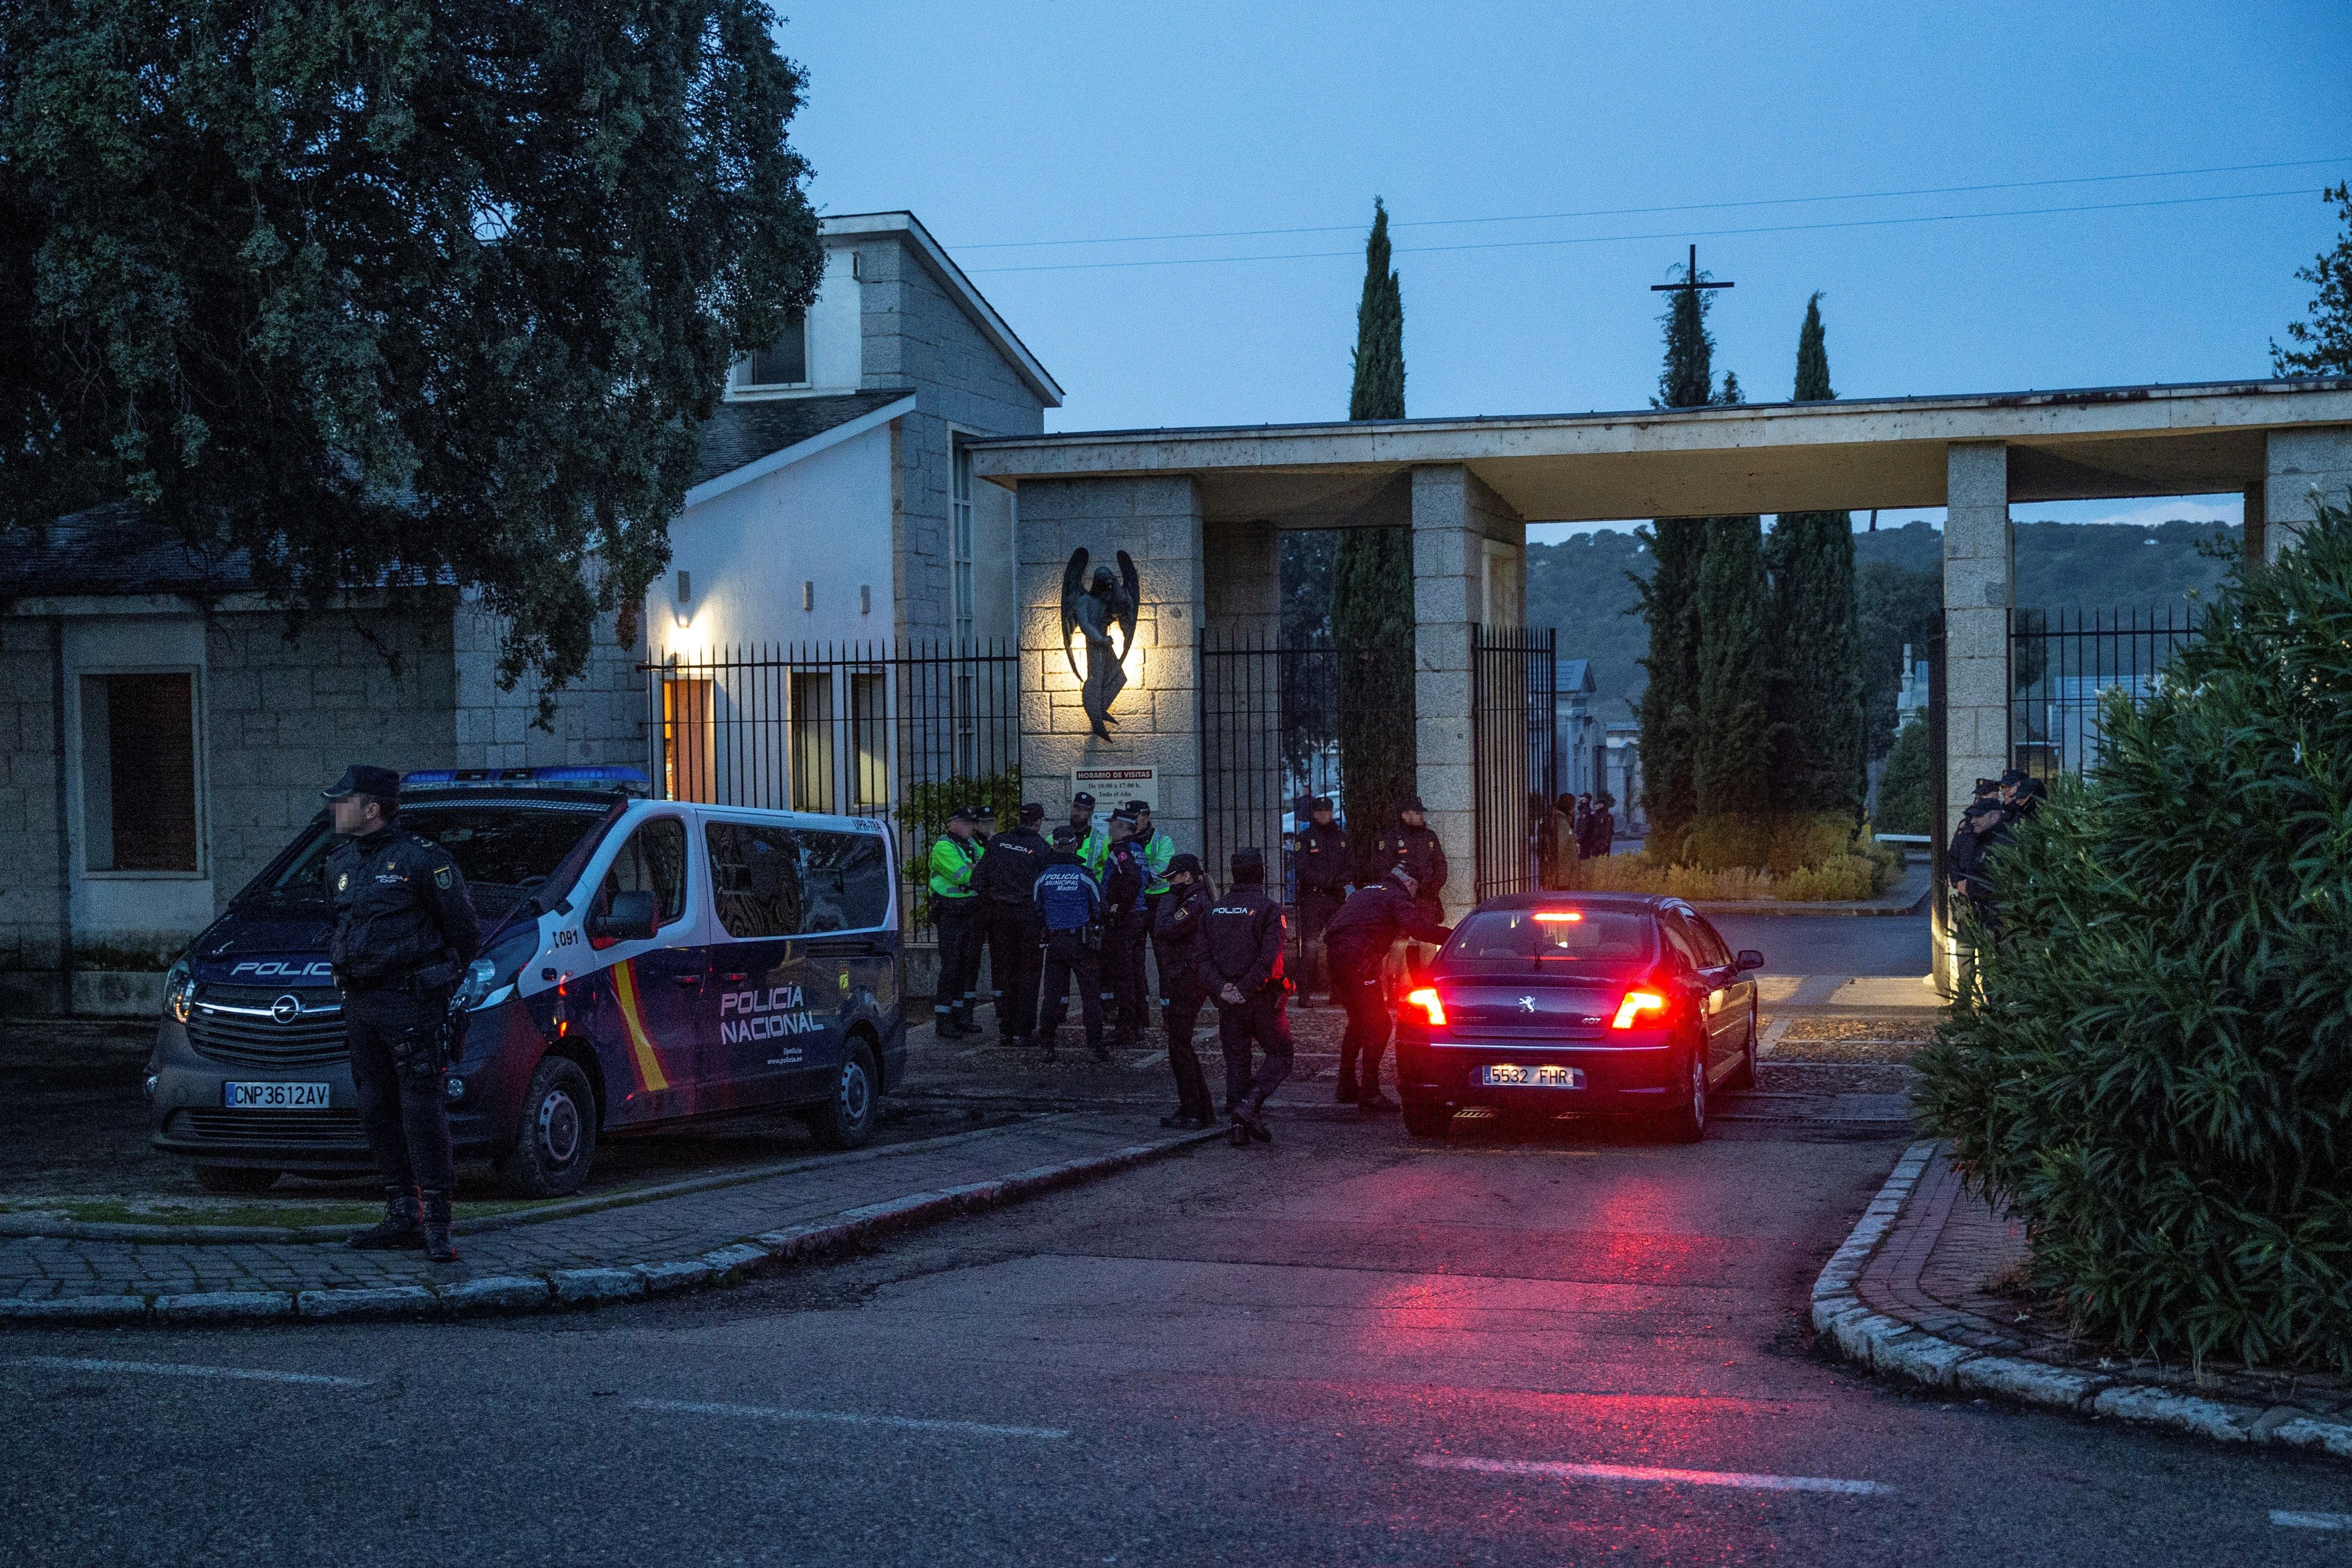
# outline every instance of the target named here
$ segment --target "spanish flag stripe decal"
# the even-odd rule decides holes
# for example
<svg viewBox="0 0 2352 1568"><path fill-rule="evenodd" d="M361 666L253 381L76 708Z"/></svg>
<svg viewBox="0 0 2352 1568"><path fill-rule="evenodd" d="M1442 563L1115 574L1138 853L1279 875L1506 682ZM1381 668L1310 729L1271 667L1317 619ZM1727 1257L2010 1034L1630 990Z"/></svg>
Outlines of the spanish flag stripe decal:
<svg viewBox="0 0 2352 1568"><path fill-rule="evenodd" d="M617 1001L643 1087L648 1091L664 1091L669 1086L653 1043L643 1023L632 963L625 960L614 966L612 970Z"/></svg>

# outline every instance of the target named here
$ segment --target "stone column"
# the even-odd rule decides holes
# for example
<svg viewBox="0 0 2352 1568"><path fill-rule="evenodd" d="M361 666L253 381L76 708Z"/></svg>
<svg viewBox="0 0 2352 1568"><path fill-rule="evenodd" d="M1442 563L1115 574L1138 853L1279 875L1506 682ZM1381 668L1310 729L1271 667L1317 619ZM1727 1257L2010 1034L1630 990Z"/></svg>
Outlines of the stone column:
<svg viewBox="0 0 2352 1568"><path fill-rule="evenodd" d="M1971 796L1974 779L1998 776L2010 767L2010 612L2013 605L2013 548L2006 495L2006 451L2000 443L1965 443L1948 447L1948 517L1944 535L1946 638L1947 819L1937 830L1948 839Z"/></svg>
<svg viewBox="0 0 2352 1568"><path fill-rule="evenodd" d="M2298 538L2302 527L2315 517L2313 491L2336 507L2346 505L2352 484L2352 425L2272 431L2267 436L2267 478L2262 488L2264 517L2263 559L2273 560Z"/></svg>
<svg viewBox="0 0 2352 1568"><path fill-rule="evenodd" d="M1046 807L1049 826L1066 815L1073 768L1129 763L1158 768L1160 805L1155 821L1182 850L1201 844L1202 815L1196 682L1198 608L1203 601L1203 530L1197 484L1187 475L1164 477L1029 480L1019 490L1018 528L1024 793ZM1061 632L1061 596L1066 563L1079 546L1088 549L1091 563L1112 565L1122 548L1136 560L1142 592L1134 644L1125 663L1129 683L1112 708L1114 740L1093 738Z"/></svg>
<svg viewBox="0 0 2352 1568"><path fill-rule="evenodd" d="M1513 509L1464 465L1415 468L1412 491L1415 616L1417 789L1450 864L1444 902L1450 921L1476 903L1476 803L1474 790L1471 629L1478 623L1523 624L1525 525ZM1507 566L1509 603L1487 604L1488 544L1502 546L1497 563Z"/></svg>

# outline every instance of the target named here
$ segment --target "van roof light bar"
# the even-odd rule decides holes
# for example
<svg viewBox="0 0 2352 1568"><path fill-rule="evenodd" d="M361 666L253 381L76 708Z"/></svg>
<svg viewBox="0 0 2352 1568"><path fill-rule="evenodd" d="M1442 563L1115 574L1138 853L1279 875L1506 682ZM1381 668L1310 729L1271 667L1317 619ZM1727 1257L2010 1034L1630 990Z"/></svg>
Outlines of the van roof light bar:
<svg viewBox="0 0 2352 1568"><path fill-rule="evenodd" d="M403 790L441 788L520 786L600 789L643 794L649 790L646 773L634 767L604 765L565 765L531 768L432 769L412 771L403 776Z"/></svg>

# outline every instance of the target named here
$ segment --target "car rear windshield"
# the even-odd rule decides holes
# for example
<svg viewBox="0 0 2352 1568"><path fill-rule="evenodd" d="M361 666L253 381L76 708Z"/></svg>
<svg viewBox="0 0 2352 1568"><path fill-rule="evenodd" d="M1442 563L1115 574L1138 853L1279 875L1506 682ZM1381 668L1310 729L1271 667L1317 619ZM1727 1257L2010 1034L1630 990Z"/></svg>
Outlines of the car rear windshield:
<svg viewBox="0 0 2352 1568"><path fill-rule="evenodd" d="M1475 912L1461 924L1441 957L1447 968L1468 974L1522 972L1553 967L1598 969L1633 967L1649 962L1654 955L1654 918L1647 911L1600 908L1519 909Z"/></svg>
<svg viewBox="0 0 2352 1568"><path fill-rule="evenodd" d="M467 883L478 915L487 920L499 916L525 894L541 890L584 835L596 827L609 808L606 802L473 802L408 806L399 815L400 825L446 850ZM311 836L261 892L274 902L325 901L324 860L341 840L322 822L313 828ZM544 903L561 895L562 889L545 889Z"/></svg>

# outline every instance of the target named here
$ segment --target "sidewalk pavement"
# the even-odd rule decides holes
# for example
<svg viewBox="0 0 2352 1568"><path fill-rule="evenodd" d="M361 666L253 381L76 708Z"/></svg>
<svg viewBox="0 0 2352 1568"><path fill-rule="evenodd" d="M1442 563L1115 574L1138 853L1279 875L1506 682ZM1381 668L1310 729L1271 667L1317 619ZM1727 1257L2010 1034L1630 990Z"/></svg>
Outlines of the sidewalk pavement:
<svg viewBox="0 0 2352 1568"><path fill-rule="evenodd" d="M1118 1107L1045 1115L919 1142L803 1163L781 1175L465 1237L458 1263L436 1266L417 1253L359 1253L334 1242L162 1243L37 1237L0 1239L0 1322L204 1322L356 1316L444 1316L454 1312L542 1309L707 1286L913 1225L1002 1204L1135 1166L1224 1134L1223 1129L1170 1137L1148 1116Z"/></svg>
<svg viewBox="0 0 2352 1568"><path fill-rule="evenodd" d="M2071 1335L2059 1303L2026 1293L2022 1280L2031 1253L2021 1227L1968 1190L1949 1158L1949 1145L1929 1140L1913 1144L1852 1234L1814 1283L1812 1325L1840 1354L1881 1374L1971 1396L1990 1396L2088 1416L2157 1426L2220 1441L2299 1448L2352 1459L2352 1385L2340 1378L2207 1364L2201 1372L2119 1355Z"/></svg>

